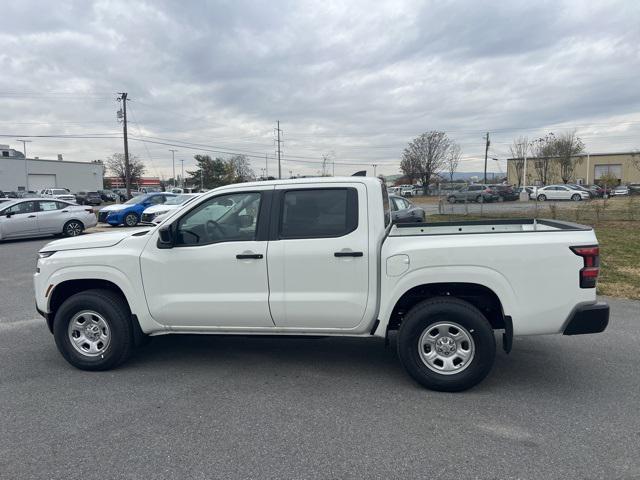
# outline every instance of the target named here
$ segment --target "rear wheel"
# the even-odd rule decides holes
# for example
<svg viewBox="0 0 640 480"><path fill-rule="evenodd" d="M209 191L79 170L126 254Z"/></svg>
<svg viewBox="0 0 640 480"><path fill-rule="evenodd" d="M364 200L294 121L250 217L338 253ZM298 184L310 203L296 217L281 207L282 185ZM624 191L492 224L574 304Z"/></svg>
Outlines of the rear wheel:
<svg viewBox="0 0 640 480"><path fill-rule="evenodd" d="M139 220L137 215L134 213L130 213L125 216L124 221L125 225L131 227L136 226Z"/></svg>
<svg viewBox="0 0 640 480"><path fill-rule="evenodd" d="M62 232L64 236L70 237L74 237L80 235L84 229L84 225L79 221L75 220L71 220L66 223L63 227L63 231Z"/></svg>
<svg viewBox="0 0 640 480"><path fill-rule="evenodd" d="M547 199L547 198L544 194L540 194L540 196L539 194L537 198L538 200L539 201L546 201Z"/></svg>
<svg viewBox="0 0 640 480"><path fill-rule="evenodd" d="M481 195L478 195L475 200L478 203L483 203L484 199L485 198Z"/></svg>
<svg viewBox="0 0 640 480"><path fill-rule="evenodd" d="M499 202L503 202L505 200L503 196L499 195L501 196L498 196L497 201Z"/></svg>
<svg viewBox="0 0 640 480"><path fill-rule="evenodd" d="M582 199L581 195L577 194L573 194L575 195L572 195L571 199L574 201L581 201Z"/></svg>
<svg viewBox="0 0 640 480"><path fill-rule="evenodd" d="M454 392L468 389L482 381L492 368L495 357L495 341L493 331L489 323L479 310L469 303L459 299L447 297L437 297L422 302L412 308L404 318L398 334L397 347L401 363L412 378L422 385L433 390Z"/></svg>
<svg viewBox="0 0 640 480"><path fill-rule="evenodd" d="M452 204L455 203L456 203L456 198L455 196L451 196L447 198L447 201Z"/></svg>
<svg viewBox="0 0 640 480"><path fill-rule="evenodd" d="M65 359L72 365L82 370L105 370L116 367L130 356L134 345L133 333L128 306L120 296L107 290L89 290L74 295L67 299L57 311L54 319L53 330L56 346Z"/></svg>

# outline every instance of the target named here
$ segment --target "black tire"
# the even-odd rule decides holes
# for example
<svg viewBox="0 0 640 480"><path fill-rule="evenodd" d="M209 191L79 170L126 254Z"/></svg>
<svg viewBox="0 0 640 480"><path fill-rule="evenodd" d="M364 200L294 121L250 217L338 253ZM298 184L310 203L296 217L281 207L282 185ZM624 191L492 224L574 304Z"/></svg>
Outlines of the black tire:
<svg viewBox="0 0 640 480"><path fill-rule="evenodd" d="M500 202L504 202L505 200L506 199L502 196L498 196L497 201Z"/></svg>
<svg viewBox="0 0 640 480"><path fill-rule="evenodd" d="M484 201L484 197L482 195L478 195L475 200L478 203L483 203Z"/></svg>
<svg viewBox="0 0 640 480"><path fill-rule="evenodd" d="M494 362L496 350L494 334L491 325L480 311L468 302L453 297L436 297L420 303L413 307L404 318L397 336L397 347L400 360L405 369L414 380L423 386L431 390L451 392L463 391L474 386L483 380L491 370ZM446 375L435 371L428 367L421 357L419 343L422 335L430 325L443 321L454 322L466 329L473 341L473 354L469 364L459 372Z"/></svg>
<svg viewBox="0 0 640 480"><path fill-rule="evenodd" d="M573 194L575 195L572 195L571 199L574 201L581 201L582 199L581 195L577 194Z"/></svg>
<svg viewBox="0 0 640 480"><path fill-rule="evenodd" d="M456 203L457 200L455 196L451 196L447 198L447 201L452 204Z"/></svg>
<svg viewBox="0 0 640 480"><path fill-rule="evenodd" d="M74 237L79 235L83 232L84 228L83 223L77 220L71 220L66 222L63 227L62 234L67 237Z"/></svg>
<svg viewBox="0 0 640 480"><path fill-rule="evenodd" d="M124 225L129 227L133 227L137 225L139 221L138 215L135 213L130 213L125 216L125 217L123 221Z"/></svg>
<svg viewBox="0 0 640 480"><path fill-rule="evenodd" d="M541 194L537 196L537 200L540 201L546 201L547 199L545 195L543 194Z"/></svg>
<svg viewBox="0 0 640 480"><path fill-rule="evenodd" d="M124 362L132 354L134 343L132 324L130 320L131 316L128 306L122 297L110 291L96 289L78 293L68 298L60 307L56 313L53 324L53 330L56 346L67 362L77 368L84 370L96 371L112 369ZM93 311L102 316L109 328L109 343L105 350L96 356L88 356L79 352L71 343L69 332L69 324L74 316L83 311Z"/></svg>

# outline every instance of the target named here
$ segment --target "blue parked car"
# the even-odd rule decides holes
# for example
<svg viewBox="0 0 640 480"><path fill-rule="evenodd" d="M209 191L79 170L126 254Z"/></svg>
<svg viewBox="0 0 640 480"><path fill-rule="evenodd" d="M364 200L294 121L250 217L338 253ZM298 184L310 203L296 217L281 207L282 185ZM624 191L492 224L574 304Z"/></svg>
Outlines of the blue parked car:
<svg viewBox="0 0 640 480"><path fill-rule="evenodd" d="M117 204L108 206L100 210L98 214L98 221L115 226L123 224L130 227L137 225L141 218L143 211L147 208L154 205L159 205L165 203L168 198L175 197L175 194L161 192L163 193L153 193L136 196L122 204Z"/></svg>

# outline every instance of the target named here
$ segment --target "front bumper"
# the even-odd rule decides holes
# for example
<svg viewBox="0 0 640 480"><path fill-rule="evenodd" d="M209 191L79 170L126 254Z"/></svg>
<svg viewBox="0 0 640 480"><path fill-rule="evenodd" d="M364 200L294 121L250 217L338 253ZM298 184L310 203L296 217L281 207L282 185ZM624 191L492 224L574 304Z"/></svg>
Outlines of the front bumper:
<svg viewBox="0 0 640 480"><path fill-rule="evenodd" d="M608 327L610 309L608 304L601 302L594 304L581 306L575 309L569 318L563 332L564 335L574 335L594 333L599 333L604 331Z"/></svg>

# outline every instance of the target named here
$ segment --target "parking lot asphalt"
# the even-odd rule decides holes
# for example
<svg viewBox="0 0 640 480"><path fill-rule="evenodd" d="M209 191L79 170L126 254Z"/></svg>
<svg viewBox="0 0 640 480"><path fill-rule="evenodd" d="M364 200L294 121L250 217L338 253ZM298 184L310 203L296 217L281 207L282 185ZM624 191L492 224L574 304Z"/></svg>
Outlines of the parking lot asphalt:
<svg viewBox="0 0 640 480"><path fill-rule="evenodd" d="M612 309L611 324L604 334L572 337L553 336L516 338L512 354L499 353L493 371L483 383L469 391L456 394L435 393L418 387L402 370L394 349L377 340L183 336L157 337L118 370L96 373L78 371L62 360L42 319L35 314L31 279L37 249L49 240L0 242L0 479L209 478L381 478L493 478L640 479L640 327L640 302L609 299Z"/></svg>

